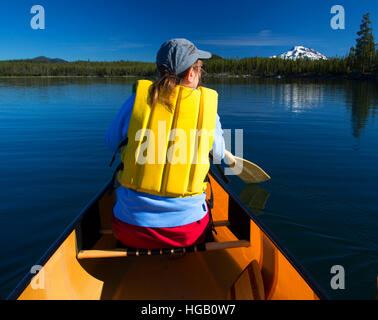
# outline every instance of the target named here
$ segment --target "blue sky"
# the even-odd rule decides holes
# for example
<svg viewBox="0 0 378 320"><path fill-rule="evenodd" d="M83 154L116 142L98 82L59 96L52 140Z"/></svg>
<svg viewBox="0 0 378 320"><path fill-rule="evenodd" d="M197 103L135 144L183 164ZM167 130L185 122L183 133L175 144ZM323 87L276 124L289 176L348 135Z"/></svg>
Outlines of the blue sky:
<svg viewBox="0 0 378 320"><path fill-rule="evenodd" d="M362 16L365 12L370 12L376 42L378 42L378 0L362 0L274 1L270 0L260 1L251 0L245 1L185 1L89 0L13 0L1 4L0 17L0 60L31 58L42 55L54 58L58 57L71 61L81 59L95 61L127 60L142 61L155 61L156 52L164 41L173 38L184 37L194 42L199 48L226 57L269 56L282 53L295 45L304 45L315 49L328 56L344 55L355 42ZM332 16L330 12L332 5L342 5L345 10L345 30L334 30L329 26ZM29 24L33 16L29 11L33 5L42 5L45 10L45 30L33 30Z"/></svg>

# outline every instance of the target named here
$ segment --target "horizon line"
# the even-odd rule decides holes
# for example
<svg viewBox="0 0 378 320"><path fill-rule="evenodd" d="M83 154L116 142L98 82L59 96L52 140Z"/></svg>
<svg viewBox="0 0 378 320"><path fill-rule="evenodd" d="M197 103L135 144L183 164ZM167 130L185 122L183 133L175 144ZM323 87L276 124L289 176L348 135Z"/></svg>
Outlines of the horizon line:
<svg viewBox="0 0 378 320"><path fill-rule="evenodd" d="M20 58L0 59L0 62L25 61L23 60L34 60L38 58L46 58L50 60L62 60L67 63L72 63L81 61L82 62L122 62L120 61L129 62L152 63L157 63L153 61L131 60L124 59L114 60L93 60L89 58L85 59L69 60L63 58L59 58L57 57L51 58L47 56L37 56L33 58ZM238 57L240 56L232 57L223 57L219 55L214 53L213 55L217 55L223 59L230 59L239 60L249 58L273 58L273 56L260 56L256 55L254 56L250 56ZM342 58L347 56L347 52L343 55L327 56L325 57L329 58ZM279 54L275 56L277 57L282 54Z"/></svg>

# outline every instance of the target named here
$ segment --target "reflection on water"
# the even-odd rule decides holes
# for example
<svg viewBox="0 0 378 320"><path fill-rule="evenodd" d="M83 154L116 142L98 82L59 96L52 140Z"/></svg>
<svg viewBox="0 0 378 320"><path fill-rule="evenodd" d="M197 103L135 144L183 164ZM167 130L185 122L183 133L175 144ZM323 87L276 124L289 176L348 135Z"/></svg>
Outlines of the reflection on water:
<svg viewBox="0 0 378 320"><path fill-rule="evenodd" d="M364 81L351 84L352 83L347 83L345 87L346 97L346 104L347 108L351 113L352 132L354 137L359 138L362 130L366 125L368 121L369 115L373 120L378 106L378 84Z"/></svg>
<svg viewBox="0 0 378 320"><path fill-rule="evenodd" d="M325 89L329 92L334 92L341 89L344 93L345 104L348 112L351 112L351 121L352 133L354 137L359 138L362 130L368 122L369 117L374 120L378 106L378 83L365 81L344 81L341 85L336 82L325 83L287 83L281 86L276 87L272 96L274 100L280 103L284 103L289 112L298 113L313 110L311 109L320 108L323 104Z"/></svg>
<svg viewBox="0 0 378 320"><path fill-rule="evenodd" d="M331 92L344 91L345 106L350 115L353 136L359 139L362 129L366 126L369 117L374 120L378 106L378 83L366 81L309 80L305 79L296 80L288 79L256 79L252 81L243 79L218 79L217 81L211 80L211 83L220 83L225 85L239 83L249 83L265 85L271 85L271 96L272 100L285 105L288 111L295 113L300 113L321 107L324 99L325 91ZM56 78L29 78L20 78L0 79L0 98L3 89L9 88L16 89L34 88L38 89L51 88L52 86L61 88L65 86L88 86L109 84L132 85L138 78L134 77L120 78Z"/></svg>
<svg viewBox="0 0 378 320"><path fill-rule="evenodd" d="M279 96L279 99L284 102L287 107L289 111L297 113L305 111L311 109L316 108L320 106L323 99L324 86L317 84L302 84L294 83L292 84L285 84L283 87Z"/></svg>
<svg viewBox="0 0 378 320"><path fill-rule="evenodd" d="M255 94L259 95L263 91L271 97L273 103L284 104L288 111L295 113L301 113L320 108L324 105L328 107L335 102L338 103L345 101L346 111L351 113L351 118L352 135L358 139L369 118L374 119L378 105L378 82L374 81L332 80L302 79L240 79L218 79L206 80L212 84L217 84L217 88L227 88L231 85L238 84L252 84L251 91ZM237 95L238 88L232 88L233 92ZM328 99L333 95L334 101Z"/></svg>
<svg viewBox="0 0 378 320"><path fill-rule="evenodd" d="M254 214L259 215L263 213L263 209L264 209L267 203L270 193L260 186L255 184L247 184L242 191L239 196L242 201L251 209Z"/></svg>

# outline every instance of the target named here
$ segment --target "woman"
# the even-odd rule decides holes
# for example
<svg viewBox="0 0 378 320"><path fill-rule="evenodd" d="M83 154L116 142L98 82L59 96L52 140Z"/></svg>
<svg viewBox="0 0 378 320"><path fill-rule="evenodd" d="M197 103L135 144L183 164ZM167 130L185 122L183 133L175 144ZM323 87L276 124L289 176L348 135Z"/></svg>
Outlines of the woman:
<svg viewBox="0 0 378 320"><path fill-rule="evenodd" d="M145 80L139 81L135 92L125 103L107 131L105 139L107 145L113 151L128 138L128 144L122 148L121 158L125 168L118 174L117 200L113 210L113 227L116 237L127 247L150 249L180 247L189 246L204 240L205 231L209 224L209 211L206 201L206 178L209 168L209 151L218 159L223 159L225 146L222 129L217 112L217 93L213 90L198 86L201 78L202 66L202 59L209 59L211 54L196 48L193 43L185 39L172 39L162 45L157 55L157 66L161 77L154 83ZM195 139L189 139L191 132L195 132ZM186 142L185 147L180 142Z"/></svg>

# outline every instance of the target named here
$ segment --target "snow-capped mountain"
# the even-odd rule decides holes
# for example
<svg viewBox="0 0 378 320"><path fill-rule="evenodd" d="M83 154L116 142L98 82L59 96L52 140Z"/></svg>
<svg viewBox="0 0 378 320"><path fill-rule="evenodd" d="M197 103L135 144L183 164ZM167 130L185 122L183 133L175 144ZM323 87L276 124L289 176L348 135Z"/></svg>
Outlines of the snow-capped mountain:
<svg viewBox="0 0 378 320"><path fill-rule="evenodd" d="M327 57L319 52L313 49L302 46L295 46L290 50L278 56L273 56L270 58L277 58L275 57L286 59L297 60L295 59L305 58L313 60L327 60Z"/></svg>

